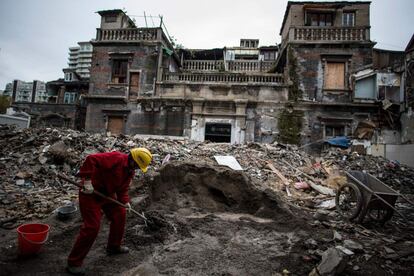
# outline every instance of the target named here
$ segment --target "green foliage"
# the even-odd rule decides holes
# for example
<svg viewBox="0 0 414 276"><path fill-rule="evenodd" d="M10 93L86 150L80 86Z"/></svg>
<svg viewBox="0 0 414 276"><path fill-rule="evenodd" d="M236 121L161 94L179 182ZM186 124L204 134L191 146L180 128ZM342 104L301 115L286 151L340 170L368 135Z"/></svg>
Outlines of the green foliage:
<svg viewBox="0 0 414 276"><path fill-rule="evenodd" d="M288 53L289 66L288 64L289 72L289 77L292 84L289 88L289 92L288 97L289 95L289 100L297 102L302 96L302 92L299 88L299 83L297 71L297 60L293 53L293 52L292 48L289 48Z"/></svg>
<svg viewBox="0 0 414 276"><path fill-rule="evenodd" d="M302 120L304 115L303 111L283 109L278 118L278 125L280 138L280 142L290 144L300 144L300 134L302 127Z"/></svg>
<svg viewBox="0 0 414 276"><path fill-rule="evenodd" d="M9 96L1 95L0 98L0 112L1 114L5 114L6 112L6 110L9 106L10 108L11 100Z"/></svg>

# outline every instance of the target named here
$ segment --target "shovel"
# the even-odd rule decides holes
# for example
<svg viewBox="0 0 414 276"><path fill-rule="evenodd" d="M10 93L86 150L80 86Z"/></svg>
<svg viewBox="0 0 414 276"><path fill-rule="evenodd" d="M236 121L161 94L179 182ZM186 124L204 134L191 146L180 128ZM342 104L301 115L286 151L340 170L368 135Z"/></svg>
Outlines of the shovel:
<svg viewBox="0 0 414 276"><path fill-rule="evenodd" d="M99 196L116 204L125 208L128 208L126 204L124 204L114 199L103 194L98 191L94 190L93 193ZM66 175L62 174L61 174L56 175L61 179L66 181L71 184L72 184L82 189L83 188L82 185L79 184L73 180L67 177ZM141 214L135 210L131 208L130 211L137 215L144 220L146 226L148 226L147 223L148 220L147 219L144 214L144 213Z"/></svg>

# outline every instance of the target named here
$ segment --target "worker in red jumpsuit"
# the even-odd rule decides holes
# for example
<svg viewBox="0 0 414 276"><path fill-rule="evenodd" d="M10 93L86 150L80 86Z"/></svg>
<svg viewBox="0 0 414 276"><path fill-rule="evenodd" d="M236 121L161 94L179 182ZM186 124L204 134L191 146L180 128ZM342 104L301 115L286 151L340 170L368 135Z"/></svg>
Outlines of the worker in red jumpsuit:
<svg viewBox="0 0 414 276"><path fill-rule="evenodd" d="M110 231L106 250L108 255L117 254L128 253L129 249L125 246L121 246L124 233L126 220L126 210L125 208L100 197L93 193L95 190L100 192L117 200L131 208L129 201L128 189L136 169L140 168L144 174L152 159L152 155L148 149L144 148L134 148L127 154L118 152L100 153L89 155L80 168L79 176L82 178L83 186L79 193L79 206L83 221L80 231L72 250L68 257L67 271L72 274L81 275L85 273L83 266L82 268L83 261L97 237L101 222L102 210L110 222Z"/></svg>

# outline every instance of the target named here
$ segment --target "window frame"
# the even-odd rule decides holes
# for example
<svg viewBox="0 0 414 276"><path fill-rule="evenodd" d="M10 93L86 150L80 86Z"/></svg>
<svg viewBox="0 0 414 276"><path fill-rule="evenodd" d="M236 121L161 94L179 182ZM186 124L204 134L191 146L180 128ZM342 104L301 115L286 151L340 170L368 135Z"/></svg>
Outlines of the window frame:
<svg viewBox="0 0 414 276"><path fill-rule="evenodd" d="M63 103L66 104L74 104L76 102L77 96L77 92L65 91L64 96Z"/></svg>
<svg viewBox="0 0 414 276"><path fill-rule="evenodd" d="M67 72L66 74L65 72L65 76L64 80L69 82L70 81L74 80L73 79L72 72Z"/></svg>
<svg viewBox="0 0 414 276"><path fill-rule="evenodd" d="M345 27L355 27L356 23L356 15L355 11L344 11L342 14L342 26ZM350 18L352 18L352 22L350 26L349 22L348 22ZM349 16L352 15L352 17Z"/></svg>
<svg viewBox="0 0 414 276"><path fill-rule="evenodd" d="M116 58L112 60L111 69L111 83L114 84L122 84L127 85L128 83L128 69L129 63L128 59L118 58ZM123 70L122 65L124 63L125 68ZM119 81L121 77L123 81ZM117 79L117 81L114 80Z"/></svg>
<svg viewBox="0 0 414 276"><path fill-rule="evenodd" d="M306 13L305 22L305 26L318 27L332 27L334 24L334 13L330 12L326 12L322 11L318 12L319 11L307 11ZM317 24L315 25L312 24L313 22L312 16L316 16L317 18ZM330 16L330 23L328 26L327 22L329 22L326 20L328 15ZM322 19L322 15L324 19L324 25L321 25Z"/></svg>
<svg viewBox="0 0 414 276"><path fill-rule="evenodd" d="M339 136L346 136L347 134L345 125L333 124L325 124L324 127L324 138L331 138ZM331 129L332 133L332 135L327 135L328 128L329 129Z"/></svg>

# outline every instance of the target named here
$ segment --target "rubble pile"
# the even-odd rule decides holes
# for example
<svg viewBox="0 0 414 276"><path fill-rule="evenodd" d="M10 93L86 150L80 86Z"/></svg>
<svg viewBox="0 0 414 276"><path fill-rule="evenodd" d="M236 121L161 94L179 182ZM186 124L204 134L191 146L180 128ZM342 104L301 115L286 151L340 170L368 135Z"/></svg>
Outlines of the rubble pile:
<svg viewBox="0 0 414 276"><path fill-rule="evenodd" d="M214 156L229 155L235 157L245 172L256 185L264 189L269 188L290 196L288 198L298 204L307 206L315 204L315 198L320 204L322 199L333 196L332 191L346 180L342 171L353 169L367 171L392 187L405 193L414 193L414 169L377 157L357 155L348 151L338 150L329 151L324 157L312 157L294 146L278 144L262 144L254 143L239 145L193 142L188 140L176 140L122 135L117 137L100 134L93 134L66 129L28 129L20 130L7 126L0 126L0 148L2 152L0 160L0 223L46 217L58 207L77 198L77 188L71 184L60 181L55 174L62 172L68 175L75 175L83 159L89 154L116 150L126 152L133 147L148 147L155 157L149 172L153 173L159 169L164 159L192 162L204 162L217 165ZM314 203L309 203L308 199Z"/></svg>

